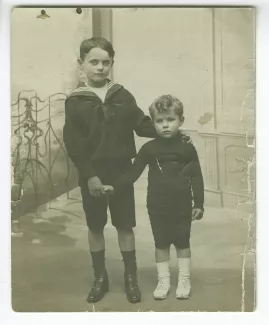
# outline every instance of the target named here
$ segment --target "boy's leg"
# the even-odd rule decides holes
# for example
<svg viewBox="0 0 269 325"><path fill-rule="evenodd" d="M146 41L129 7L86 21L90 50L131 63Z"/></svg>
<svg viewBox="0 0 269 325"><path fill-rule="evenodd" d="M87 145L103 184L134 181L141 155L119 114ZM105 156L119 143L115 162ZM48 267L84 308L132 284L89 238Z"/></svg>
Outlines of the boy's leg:
<svg viewBox="0 0 269 325"><path fill-rule="evenodd" d="M108 277L105 265L105 247L104 234L103 229L93 229L88 228L88 239L90 251L92 259L92 263L94 274L95 279L92 287L88 295L87 300L90 303L98 302L104 297L105 293L109 291L109 286Z"/></svg>
<svg viewBox="0 0 269 325"><path fill-rule="evenodd" d="M155 243L155 257L156 263L162 263L169 262L170 260L170 246L168 245L167 247L163 248L157 248Z"/></svg>
<svg viewBox="0 0 269 325"><path fill-rule="evenodd" d="M96 252L100 251L105 250L105 244L104 233L103 229L99 231L95 231L88 228L88 239L89 247L91 252Z"/></svg>
<svg viewBox="0 0 269 325"><path fill-rule="evenodd" d="M122 229L118 227L117 229L118 235L118 240L119 246L121 251L134 251L135 249L135 238L134 233L132 228L126 229Z"/></svg>
<svg viewBox="0 0 269 325"><path fill-rule="evenodd" d="M190 248L186 248L184 249L178 248L176 247L177 256L178 260L179 258L186 259L190 259L191 257L191 250Z"/></svg>
<svg viewBox="0 0 269 325"><path fill-rule="evenodd" d="M156 300L161 300L166 299L170 289L170 273L169 269L170 253L170 246L166 247L168 248L155 248L155 257L157 269L158 283L153 295Z"/></svg>
<svg viewBox="0 0 269 325"><path fill-rule="evenodd" d="M178 275L178 286L176 291L176 295L177 299L188 299L190 295L191 289L190 274L191 276L191 253L189 240L190 234L191 222L185 222L180 225L178 238L175 242L176 250L177 251L178 267L179 272Z"/></svg>
<svg viewBox="0 0 269 325"><path fill-rule="evenodd" d="M133 228L136 224L135 217L135 211L134 190L132 185L125 190L110 197L109 198L109 206L111 214L112 224L116 227L118 234L118 241L121 252L123 258L124 266L124 276L126 295L129 302L136 303L141 301L141 293L138 286L137 275L137 264L136 260L135 239L134 235Z"/></svg>
<svg viewBox="0 0 269 325"><path fill-rule="evenodd" d="M135 251L135 239L134 234L132 228L122 229L124 228L117 227L119 245L123 259L124 265L124 271L125 289L128 301L132 303L136 303L141 301L141 293L138 285L137 274L136 249Z"/></svg>
<svg viewBox="0 0 269 325"><path fill-rule="evenodd" d="M90 303L96 302L102 299L104 295L109 289L108 278L105 266L105 254L104 227L107 221L107 202L105 197L98 197L96 198L90 195L87 185L81 187L83 208L85 212L88 229L88 237L89 247L92 259L92 265L93 267L95 280L88 296L87 301Z"/></svg>
<svg viewBox="0 0 269 325"><path fill-rule="evenodd" d="M157 271L158 283L156 288L153 294L154 299L160 300L165 299L168 295L170 288L170 272L169 268L170 256L171 236L170 231L169 222L167 222L167 216L163 213L155 213L150 212L149 214L151 225L153 235L155 244L155 256Z"/></svg>

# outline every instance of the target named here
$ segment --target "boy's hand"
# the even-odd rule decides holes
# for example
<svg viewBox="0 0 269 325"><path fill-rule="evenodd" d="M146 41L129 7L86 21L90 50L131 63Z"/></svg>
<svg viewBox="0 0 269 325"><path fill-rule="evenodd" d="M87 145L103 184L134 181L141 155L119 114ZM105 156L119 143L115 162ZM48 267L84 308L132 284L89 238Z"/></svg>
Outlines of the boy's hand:
<svg viewBox="0 0 269 325"><path fill-rule="evenodd" d="M187 143L192 143L192 140L188 134L187 134L182 130L180 130L180 133L183 141Z"/></svg>
<svg viewBox="0 0 269 325"><path fill-rule="evenodd" d="M100 177L94 176L88 180L88 187L91 195L95 197L98 197L104 194L103 186L99 178Z"/></svg>
<svg viewBox="0 0 269 325"><path fill-rule="evenodd" d="M114 189L113 186L108 185L104 185L103 188L104 192L109 195L112 195L114 193Z"/></svg>
<svg viewBox="0 0 269 325"><path fill-rule="evenodd" d="M197 208L193 208L192 211L192 221L197 220L198 220L202 219L203 215L203 213L204 213L202 209Z"/></svg>

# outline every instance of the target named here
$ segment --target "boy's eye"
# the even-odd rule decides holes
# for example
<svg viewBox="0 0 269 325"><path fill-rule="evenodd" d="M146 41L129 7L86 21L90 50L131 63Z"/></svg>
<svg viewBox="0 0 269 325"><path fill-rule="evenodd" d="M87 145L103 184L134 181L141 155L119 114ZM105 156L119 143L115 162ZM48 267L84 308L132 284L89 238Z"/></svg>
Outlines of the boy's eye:
<svg viewBox="0 0 269 325"><path fill-rule="evenodd" d="M155 123L162 123L162 119L157 119L156 118Z"/></svg>
<svg viewBox="0 0 269 325"><path fill-rule="evenodd" d="M172 118L168 118L167 120L168 122L172 122L176 119Z"/></svg>
<svg viewBox="0 0 269 325"><path fill-rule="evenodd" d="M92 60L89 62L93 65L97 65L98 63L98 61L96 60Z"/></svg>
<svg viewBox="0 0 269 325"><path fill-rule="evenodd" d="M110 61L108 60L104 61L103 60L103 65L106 66L108 66L110 63Z"/></svg>

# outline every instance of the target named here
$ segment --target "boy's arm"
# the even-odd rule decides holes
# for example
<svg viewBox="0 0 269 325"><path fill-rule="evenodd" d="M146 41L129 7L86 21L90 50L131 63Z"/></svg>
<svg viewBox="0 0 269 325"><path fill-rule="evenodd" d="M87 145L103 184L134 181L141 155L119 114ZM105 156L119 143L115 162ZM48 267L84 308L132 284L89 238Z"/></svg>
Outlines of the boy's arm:
<svg viewBox="0 0 269 325"><path fill-rule="evenodd" d="M115 191L119 191L124 190L125 187L134 183L140 176L144 170L147 165L149 160L148 158L149 156L147 151L144 146L143 146L138 153L130 169L126 173L119 177L113 185L113 187Z"/></svg>
<svg viewBox="0 0 269 325"><path fill-rule="evenodd" d="M141 137L156 138L157 136L157 134L152 121L150 117L145 115L141 109L137 107L136 114L136 123L134 127L134 129L137 135Z"/></svg>
<svg viewBox="0 0 269 325"><path fill-rule="evenodd" d="M194 200L194 208L200 209L204 210L204 185L202 173L199 160L196 149L195 149L193 145L192 146L193 150L191 151L193 152L192 157L192 166L190 175L191 177L191 181L192 189Z"/></svg>
<svg viewBox="0 0 269 325"><path fill-rule="evenodd" d="M128 91L127 92L128 96L128 100L131 111L132 116L131 117L133 128L137 135L141 137L156 138L157 134L150 117L145 115L143 111L138 107L135 99L133 95Z"/></svg>
<svg viewBox="0 0 269 325"><path fill-rule="evenodd" d="M74 122L74 117L76 106L76 98L68 98L65 103L65 122L63 130L63 138L67 151L68 155L74 164L77 168L81 176L86 179L96 176L95 171L91 164L90 159L89 150L87 150L86 142L86 138L82 135L80 131Z"/></svg>

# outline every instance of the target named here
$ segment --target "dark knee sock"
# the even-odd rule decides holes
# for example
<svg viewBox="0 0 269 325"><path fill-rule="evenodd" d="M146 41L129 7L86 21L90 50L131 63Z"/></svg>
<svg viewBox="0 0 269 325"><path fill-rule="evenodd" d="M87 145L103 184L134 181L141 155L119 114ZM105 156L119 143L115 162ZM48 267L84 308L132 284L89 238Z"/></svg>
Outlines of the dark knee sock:
<svg viewBox="0 0 269 325"><path fill-rule="evenodd" d="M122 256L123 258L125 269L125 273L126 275L131 274L135 274L137 271L136 255L136 251L134 250L132 251L121 251Z"/></svg>
<svg viewBox="0 0 269 325"><path fill-rule="evenodd" d="M105 266L105 250L100 250L102 251L92 252L91 253L93 265L95 278L96 277L101 276L105 274L106 273Z"/></svg>

